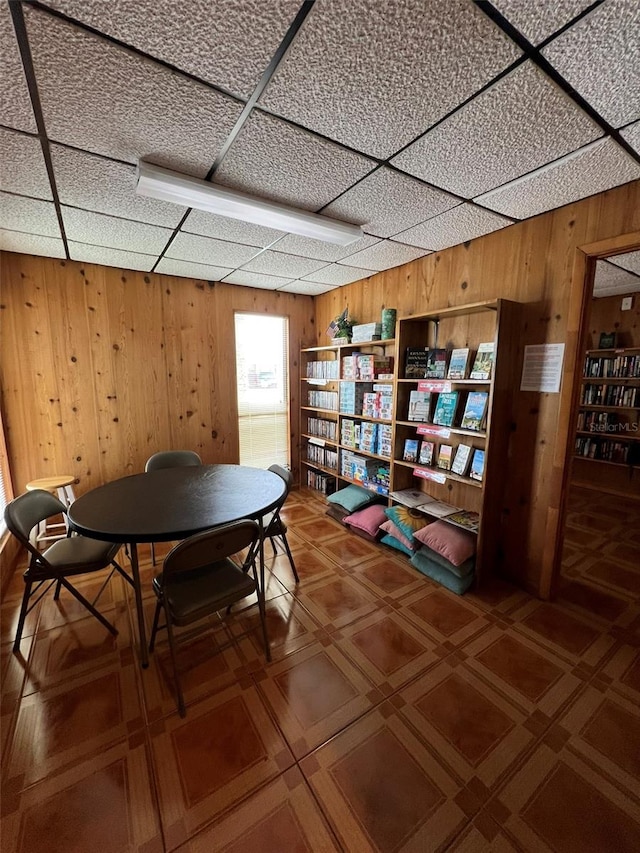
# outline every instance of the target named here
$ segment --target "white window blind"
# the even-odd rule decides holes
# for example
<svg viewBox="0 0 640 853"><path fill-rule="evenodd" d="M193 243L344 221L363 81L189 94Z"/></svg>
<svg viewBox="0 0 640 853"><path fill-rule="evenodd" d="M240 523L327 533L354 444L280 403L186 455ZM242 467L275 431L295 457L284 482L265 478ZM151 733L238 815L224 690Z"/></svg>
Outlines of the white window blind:
<svg viewBox="0 0 640 853"><path fill-rule="evenodd" d="M240 464L264 468L276 463L286 466L290 465L289 428L289 404L288 317L241 313L235 313L236 363Z"/></svg>
<svg viewBox="0 0 640 853"><path fill-rule="evenodd" d="M11 498L8 463L3 425L1 417L0 418L0 537L2 537L6 530L6 525L4 521L4 512L6 505Z"/></svg>

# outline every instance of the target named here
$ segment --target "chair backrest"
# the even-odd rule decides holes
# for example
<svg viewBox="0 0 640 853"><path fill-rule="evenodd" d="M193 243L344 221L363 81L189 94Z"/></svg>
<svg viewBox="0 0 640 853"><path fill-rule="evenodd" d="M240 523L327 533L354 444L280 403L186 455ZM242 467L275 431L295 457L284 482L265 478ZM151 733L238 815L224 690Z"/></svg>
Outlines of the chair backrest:
<svg viewBox="0 0 640 853"><path fill-rule="evenodd" d="M167 468L180 467L193 467L202 465L202 461L200 457L196 452L189 450L178 450L174 451L161 451L154 454L147 460L145 467L145 472Z"/></svg>
<svg viewBox="0 0 640 853"><path fill-rule="evenodd" d="M197 534L183 541L174 547L165 558L163 569L165 583L170 576L182 572L197 569L231 556L247 548L252 552L259 539L259 525L255 521L244 519Z"/></svg>
<svg viewBox="0 0 640 853"><path fill-rule="evenodd" d="M293 483L293 475L289 470L278 464L275 464L269 467L269 471L277 474L285 482L286 488L285 494L279 504L279 507L283 505L290 490Z"/></svg>
<svg viewBox="0 0 640 853"><path fill-rule="evenodd" d="M38 489L26 492L13 500L5 507L4 518L8 529L29 551L32 555L40 558L40 554L30 542L30 534L32 529L41 522L53 516L66 513L66 507L59 499L47 491Z"/></svg>

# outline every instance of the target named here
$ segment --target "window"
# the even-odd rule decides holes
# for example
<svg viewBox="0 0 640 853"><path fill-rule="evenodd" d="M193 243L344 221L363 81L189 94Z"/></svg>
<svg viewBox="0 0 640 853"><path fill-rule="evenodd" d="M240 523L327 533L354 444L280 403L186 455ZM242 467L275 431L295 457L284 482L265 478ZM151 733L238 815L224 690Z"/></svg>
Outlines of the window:
<svg viewBox="0 0 640 853"><path fill-rule="evenodd" d="M236 364L240 454L240 464L266 468L275 463L285 466L290 465L289 427L288 317L241 313L235 313Z"/></svg>
<svg viewBox="0 0 640 853"><path fill-rule="evenodd" d="M2 419L0 414L0 538L7 530L4 520L4 511L6 504L10 501L12 497L7 454L6 449Z"/></svg>

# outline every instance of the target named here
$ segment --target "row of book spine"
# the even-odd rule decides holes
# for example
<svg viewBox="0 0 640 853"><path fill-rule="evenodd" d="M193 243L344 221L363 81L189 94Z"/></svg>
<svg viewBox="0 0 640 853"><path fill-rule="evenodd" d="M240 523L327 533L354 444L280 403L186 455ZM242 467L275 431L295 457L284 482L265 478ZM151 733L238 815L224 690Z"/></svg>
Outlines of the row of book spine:
<svg viewBox="0 0 640 853"><path fill-rule="evenodd" d="M619 463L625 463L627 462L630 443L597 437L593 438L589 437L577 437L576 441L575 450L576 455L581 457L601 460Z"/></svg>
<svg viewBox="0 0 640 853"><path fill-rule="evenodd" d="M584 375L588 377L592 376L599 377L640 377L640 354L633 355L587 356L585 362Z"/></svg>
<svg viewBox="0 0 640 853"><path fill-rule="evenodd" d="M307 362L306 369L306 378L331 379L338 379L339 375L340 365L339 360L312 361Z"/></svg>
<svg viewBox="0 0 640 853"><path fill-rule="evenodd" d="M307 422L307 428L308 434L329 440L335 441L337 438L337 422L325 419L308 417Z"/></svg>
<svg viewBox="0 0 640 853"><path fill-rule="evenodd" d="M599 427L603 428L609 426L617 426L619 423L619 418L617 414L609 412L580 412L578 416L577 425L578 431L587 431Z"/></svg>
<svg viewBox="0 0 640 853"><path fill-rule="evenodd" d="M617 406L628 407L632 408L640 405L640 387L635 386L607 384L608 385L586 384L582 390L581 399L582 404Z"/></svg>
<svg viewBox="0 0 640 853"><path fill-rule="evenodd" d="M326 448L311 444L307 444L307 459L313 463L329 469L337 470L338 464L338 453L336 449Z"/></svg>
<svg viewBox="0 0 640 853"><path fill-rule="evenodd" d="M341 425L341 444L355 450L360 450L391 458L391 446L392 430L391 425L370 423L372 422L361 423L348 419L343 419Z"/></svg>
<svg viewBox="0 0 640 853"><path fill-rule="evenodd" d="M309 407L318 408L331 411L338 411L338 393L334 391L308 391L309 403Z"/></svg>
<svg viewBox="0 0 640 853"><path fill-rule="evenodd" d="M308 470L307 473L307 486L326 495L332 494L336 488L336 482L334 477L326 475L316 471Z"/></svg>

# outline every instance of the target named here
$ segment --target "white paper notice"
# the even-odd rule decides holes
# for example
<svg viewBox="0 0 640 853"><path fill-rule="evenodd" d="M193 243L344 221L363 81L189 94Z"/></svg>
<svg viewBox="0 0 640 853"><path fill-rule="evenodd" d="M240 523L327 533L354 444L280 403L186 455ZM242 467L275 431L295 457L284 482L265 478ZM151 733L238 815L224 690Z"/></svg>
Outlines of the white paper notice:
<svg viewBox="0 0 640 853"><path fill-rule="evenodd" d="M559 392L562 373L565 343L553 344L530 345L525 347L525 351L520 390L525 391L550 392Z"/></svg>

